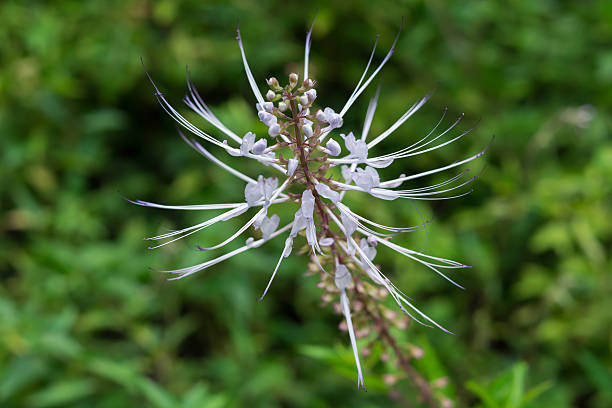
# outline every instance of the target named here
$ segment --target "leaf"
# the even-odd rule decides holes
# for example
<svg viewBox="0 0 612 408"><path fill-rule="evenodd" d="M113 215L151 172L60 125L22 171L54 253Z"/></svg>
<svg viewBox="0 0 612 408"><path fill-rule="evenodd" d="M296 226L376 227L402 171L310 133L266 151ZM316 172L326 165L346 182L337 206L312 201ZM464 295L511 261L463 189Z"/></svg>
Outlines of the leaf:
<svg viewBox="0 0 612 408"><path fill-rule="evenodd" d="M70 380L62 380L56 381L49 386L33 394L27 399L28 405L33 408L40 408L58 406L67 406L72 403L86 397L94 392L96 381L92 379L74 379Z"/></svg>

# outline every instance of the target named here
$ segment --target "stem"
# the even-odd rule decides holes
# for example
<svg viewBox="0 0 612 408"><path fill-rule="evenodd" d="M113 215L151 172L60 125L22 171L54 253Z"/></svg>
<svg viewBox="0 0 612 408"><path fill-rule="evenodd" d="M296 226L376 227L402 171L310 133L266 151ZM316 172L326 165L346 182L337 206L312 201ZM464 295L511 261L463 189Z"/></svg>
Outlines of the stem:
<svg viewBox="0 0 612 408"><path fill-rule="evenodd" d="M299 153L300 164L308 187L312 192L315 199L315 204L320 217L321 217L322 222L321 226L328 235L332 235L329 229L329 219L327 214L324 209L324 204L315 188L315 184L311 181L315 178L311 173L308 165L308 161L304 147L304 142L300 127L299 126L299 117L295 101L292 97L290 100L290 106L292 114L292 119L295 129L295 133L296 147ZM332 248L335 249L335 244L332 244Z"/></svg>
<svg viewBox="0 0 612 408"><path fill-rule="evenodd" d="M430 386L427 382L414 368L410 363L409 357L401 351L395 339L391 334L386 324L378 311L379 310L371 311L367 306L368 299L365 294L359 291L358 286L358 281L356 280L354 285L355 289L356 297L362 302L364 311L370 318L374 320L378 329L380 336L390 345L398 359L399 363L415 386L417 387L425 403L430 407L436 408L436 403Z"/></svg>

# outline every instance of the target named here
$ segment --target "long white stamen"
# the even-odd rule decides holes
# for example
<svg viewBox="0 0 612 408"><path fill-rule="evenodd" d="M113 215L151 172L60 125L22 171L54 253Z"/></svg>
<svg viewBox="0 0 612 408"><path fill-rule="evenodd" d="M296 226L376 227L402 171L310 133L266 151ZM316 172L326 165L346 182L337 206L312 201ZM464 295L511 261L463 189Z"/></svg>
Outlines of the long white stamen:
<svg viewBox="0 0 612 408"><path fill-rule="evenodd" d="M308 80L309 70L309 56L311 45L311 36L314 24L314 18L309 29L309 30L306 37L305 44L304 65L304 80Z"/></svg>
<svg viewBox="0 0 612 408"><path fill-rule="evenodd" d="M392 283L371 261L351 236L349 240L356 248L362 258L368 267L365 271L373 280L376 283L384 286L403 312L410 316L415 321L425 326L432 327L422 322L403 307L398 296L398 291ZM327 212L340 229L344 232L342 225L332 211L328 209ZM440 326L425 315L423 315L425 319L429 320L435 325L444 331L453 334L441 326ZM339 242L340 247L346 252L349 253L346 247ZM353 260L360 264L359 260L354 255L350 255ZM420 315L422 313L411 305L410 307L417 311ZM372 276L369 274L371 273L375 274Z"/></svg>
<svg viewBox="0 0 612 408"><path fill-rule="evenodd" d="M259 104L263 107L264 100L262 95L258 87L250 69L247 61L242 41L239 27L237 27L237 36L236 38L238 41L242 57L243 63L248 80L254 94Z"/></svg>
<svg viewBox="0 0 612 408"><path fill-rule="evenodd" d="M250 249L259 247L268 240L272 239L292 228L293 223L290 223L275 232L266 240L262 238L235 250L203 263L189 267L175 270L163 270L158 272L180 274L177 277L169 278L169 280L174 280L182 278L209 267Z"/></svg>
<svg viewBox="0 0 612 408"><path fill-rule="evenodd" d="M368 149L373 147L382 141L400 126L409 118L423 106L431 97L433 93L431 92L425 96L418 101L407 110L392 126L380 135L368 143Z"/></svg>
<svg viewBox="0 0 612 408"><path fill-rule="evenodd" d="M188 78L187 83L191 98L189 96L185 96L184 101L185 104L218 129L239 143L241 143L242 139L228 128L214 115L212 111L204 102L191 80L189 72L187 69L187 76Z"/></svg>
<svg viewBox="0 0 612 408"><path fill-rule="evenodd" d="M366 89L369 84L383 67L390 58L393 53L401 31L401 27L389 51L381 63L377 68L365 82L365 83L353 93L341 111L339 116L343 117L344 115L352 105L362 92ZM368 65L369 68L369 62Z"/></svg>
<svg viewBox="0 0 612 408"><path fill-rule="evenodd" d="M180 136L182 137L184 141L201 154L208 159L230 173L243 180L249 183L256 183L256 180L255 180L224 163L213 155L196 141L192 139L185 137L183 133L179 131Z"/></svg>
<svg viewBox="0 0 612 408"><path fill-rule="evenodd" d="M341 290L340 300L342 311L345 317L346 321L352 348L358 372L358 389L360 385L365 391L365 385L361 368L354 330L352 323L351 314L349 306L349 302L347 294L345 289Z"/></svg>

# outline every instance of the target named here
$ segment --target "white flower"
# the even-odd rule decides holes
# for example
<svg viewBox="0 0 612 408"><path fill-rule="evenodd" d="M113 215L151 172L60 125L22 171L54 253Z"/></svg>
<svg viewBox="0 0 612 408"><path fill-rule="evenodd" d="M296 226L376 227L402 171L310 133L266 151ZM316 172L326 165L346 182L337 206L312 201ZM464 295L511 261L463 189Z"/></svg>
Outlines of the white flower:
<svg viewBox="0 0 612 408"><path fill-rule="evenodd" d="M270 217L264 217L260 225L259 229L261 230L262 234L264 240L268 240L271 236L277 229L280 222L280 218L276 213Z"/></svg>
<svg viewBox="0 0 612 408"><path fill-rule="evenodd" d="M318 111L316 115L317 120L328 123L330 130L337 128L342 127L343 123L342 115L337 114L331 107L327 107L322 111Z"/></svg>
<svg viewBox="0 0 612 408"><path fill-rule="evenodd" d="M277 124L277 117L272 114L264 110L258 111L258 115L260 119L265 125L269 127L275 124Z"/></svg>
<svg viewBox="0 0 612 408"><path fill-rule="evenodd" d="M254 142L256 136L255 134L251 132L247 132L243 138L242 141L240 149L240 153L243 155L247 155L253 148Z"/></svg>
<svg viewBox="0 0 612 408"><path fill-rule="evenodd" d="M149 248L158 248L248 212L248 221L228 238L208 248L199 248L204 251L222 248L253 227L261 231L261 239L247 238L244 246L198 264L174 270L164 271L173 275L172 279L181 279L244 252L258 247L280 235L285 235L285 244L261 299L265 296L283 260L292 253L294 241L305 235L311 258L325 274L332 275L324 267L333 269L334 282L340 292L341 309L345 318L358 371L358 385L364 387L347 291L352 291L351 280L359 274L387 291L401 310L418 322L449 332L421 311L372 262L379 248L389 249L422 265L457 286L461 287L443 271L468 267L461 263L411 250L396 243L395 235L424 228L426 223L410 227L393 227L377 223L351 210L344 199L345 194L368 194L368 198L426 200L443 200L469 194L463 190L477 177L468 177L469 170L464 170L440 182L427 186L410 186L402 190L396 188L411 181L454 169L483 155L485 149L465 159L411 175L403 174L382 182L376 169L398 163L402 159L419 155L444 147L465 136L472 128L455 137L447 136L462 119L463 114L449 127L441 131L436 130L444 118L425 136L408 146L387 154L371 157L370 152L394 132L426 103L431 94L419 99L389 128L373 138L368 138L379 95L378 90L368 105L362 130L340 135L348 152L347 156L339 157L342 151L338 137L333 131L343 126L343 117L388 61L395 48L397 36L390 50L379 65L369 74L374 54L373 50L360 80L339 113L327 106L322 110L311 105L322 98L313 87L315 83L309 77L310 30L306 39L303 84L298 88L298 74L289 74L289 85L283 88L274 77L266 81L270 89L265 96L271 100L281 99L275 112L274 102L265 100L249 67L239 29L237 39L246 76L255 98L258 117L268 128L268 134L276 139L275 145L249 131L241 138L219 120L205 103L189 79L188 84L189 93L185 98L186 105L213 126L217 135L210 135L191 123L169 103L153 82L156 97L164 109L184 129L228 156L243 160L255 160L284 179L260 175L255 179L213 155L197 141L178 133L197 152L245 183L244 202L194 205L166 205L137 200L131 203L153 208L195 211L222 210L221 214L186 228L170 231L146 239L160 243ZM282 203L292 205L295 211L293 219L279 229L281 220L278 214L267 216L272 207ZM337 180L336 166L340 166L343 181ZM320 247L331 248L329 253L323 253ZM293 131L297 123L302 131Z"/></svg>
<svg viewBox="0 0 612 408"><path fill-rule="evenodd" d="M368 166L364 169L357 168L355 173L351 176L356 185L364 190L364 191L369 192L375 187L378 187L380 184L380 179L378 174L374 168Z"/></svg>
<svg viewBox="0 0 612 408"><path fill-rule="evenodd" d="M349 157L353 157L357 158L360 162L364 162L367 158L368 152L368 148L366 144L363 140L356 140L352 132L351 132L346 136L343 134L339 135L344 138L346 148L350 153Z"/></svg>
<svg viewBox="0 0 612 408"><path fill-rule="evenodd" d="M324 152L332 156L337 156L341 153L341 148L339 144L336 140L330 138L326 144L326 148L323 149Z"/></svg>

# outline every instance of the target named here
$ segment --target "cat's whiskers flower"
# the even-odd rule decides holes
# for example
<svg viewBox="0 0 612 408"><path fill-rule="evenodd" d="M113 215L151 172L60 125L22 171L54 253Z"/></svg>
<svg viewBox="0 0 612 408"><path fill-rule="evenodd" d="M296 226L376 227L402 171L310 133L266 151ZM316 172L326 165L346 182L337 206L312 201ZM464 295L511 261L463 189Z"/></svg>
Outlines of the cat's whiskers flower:
<svg viewBox="0 0 612 408"><path fill-rule="evenodd" d="M350 130L336 135L344 126L344 116L379 73L396 49L399 33L385 56L372 73L368 75L378 41L378 36L365 69L353 91L339 112L330 107L317 108L313 105L325 97L316 88L317 81L309 77L309 67L312 25L306 36L304 59L304 74L301 82L297 73L290 73L285 87L274 77L267 79L268 90L263 96L248 64L240 30L237 28L237 39L246 76L256 101L255 107L258 118L269 129L262 136L250 131L241 137L222 123L204 102L188 74L185 104L229 140L216 138L199 129L171 106L147 73L155 90L155 95L164 110L183 128L233 157L251 159L276 170L275 177L250 177L214 155L197 141L179 132L184 141L204 157L245 183L244 202L194 205L169 205L137 200L130 202L142 206L172 210L224 210L221 214L189 227L165 233L146 239L163 242L150 249L161 247L238 216L253 208L257 211L236 231L218 244L205 248L198 246L201 251L211 251L225 247L252 228L261 238L249 237L243 246L199 264L175 270L161 271L175 275L171 279L181 279L260 245L282 234L285 238L283 249L260 299L266 295L284 259L292 253L296 239L303 234L312 260L325 276L331 276L340 295L340 309L345 319L358 373L358 387L365 387L357 346L357 337L351 313L350 294L356 279L362 276L389 293L401 310L418 322L451 333L418 309L409 298L394 285L372 261L381 247L390 249L430 269L456 286L463 287L441 271L469 267L458 262L429 255L403 247L392 241L397 235L426 228L428 221L409 227L393 227L378 223L354 212L344 201L347 191L355 191L385 200L404 198L412 200L441 200L466 195L464 188L478 177L466 178L469 168L445 180L428 186L397 189L404 183L458 167L482 156L486 149L468 158L430 170L410 175L403 174L382 182L377 170L397 164L400 160L440 149L460 139L473 129L445 141L436 142L451 132L463 118L463 114L449 127L432 138L447 114L445 109L441 119L427 135L411 145L391 153L378 156L372 155L373 150L419 110L432 97L430 93L419 99L386 130L371 140L367 140L378 103L380 86L368 105L361 134L357 138ZM279 229L281 217L272 212L278 204L292 204L295 209L293 220ZM341 167L343 181L335 179L329 169Z"/></svg>

